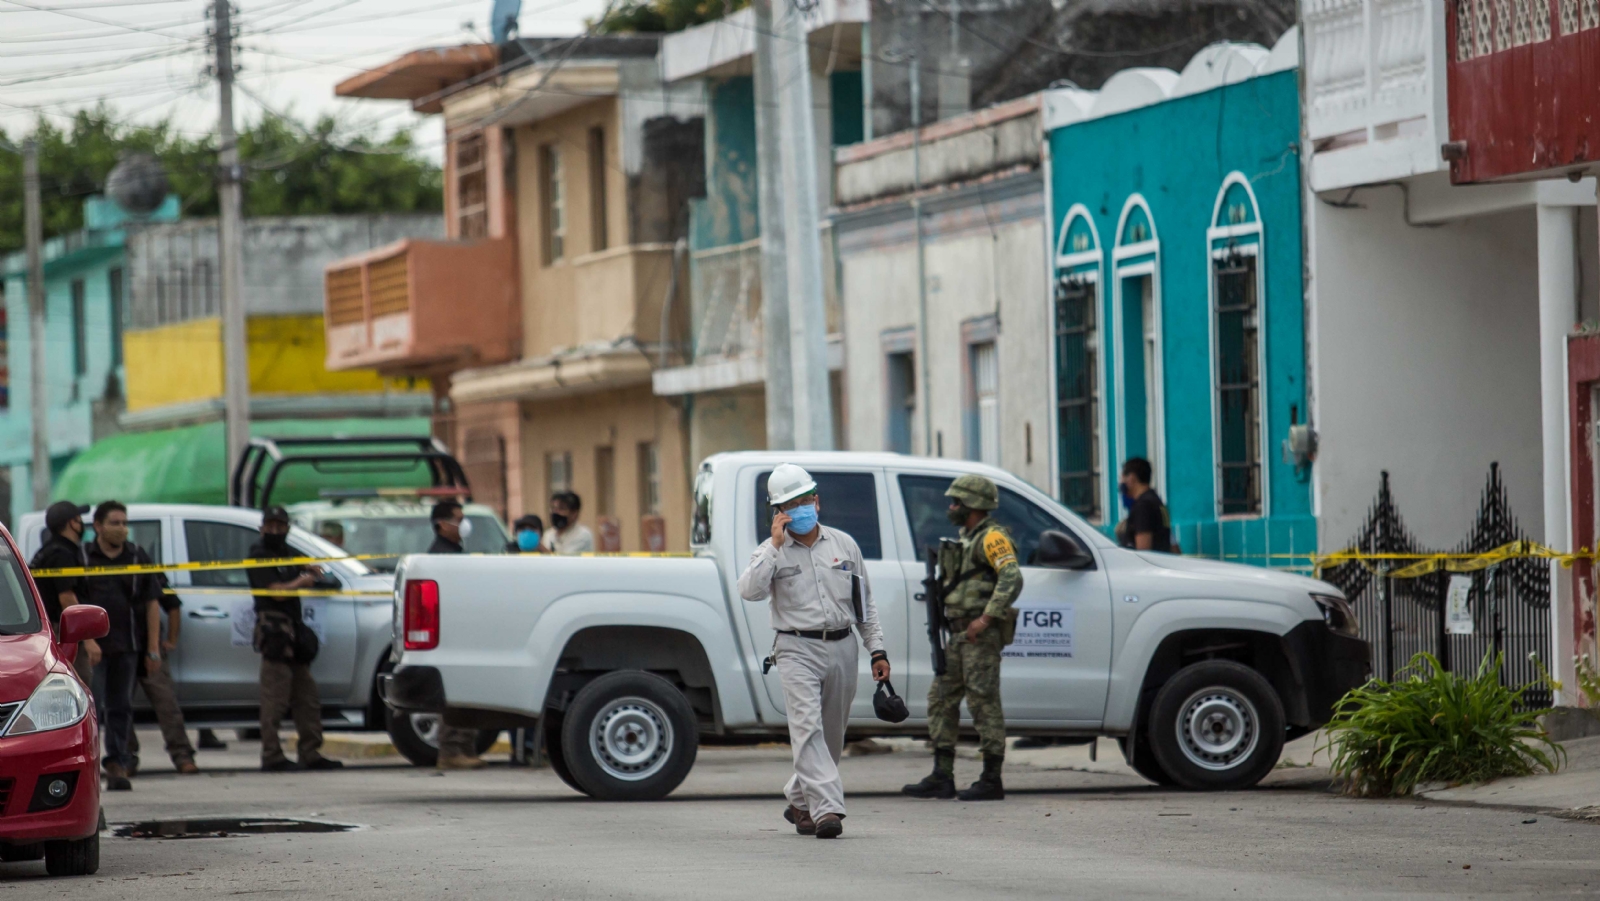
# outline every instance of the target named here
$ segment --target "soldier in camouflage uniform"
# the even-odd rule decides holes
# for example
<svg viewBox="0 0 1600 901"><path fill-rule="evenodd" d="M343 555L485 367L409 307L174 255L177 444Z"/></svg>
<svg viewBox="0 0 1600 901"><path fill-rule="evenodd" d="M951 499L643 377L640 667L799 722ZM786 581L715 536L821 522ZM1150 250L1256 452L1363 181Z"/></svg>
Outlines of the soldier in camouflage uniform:
<svg viewBox="0 0 1600 901"><path fill-rule="evenodd" d="M1000 690L1001 651L1015 635L1014 603L1021 591L1023 582L1014 546L1007 530L988 513L998 507L998 490L991 480L971 473L955 479L945 494L952 499L947 516L961 528L960 542L941 554L940 570L945 592L945 613L950 632L945 674L936 678L929 692L929 730L935 756L934 771L921 782L905 786L902 792L913 797L997 801L1005 797L1001 775L1005 749L1005 729ZM961 702L965 697L980 739L984 770L978 782L956 794L954 779L954 763Z"/></svg>

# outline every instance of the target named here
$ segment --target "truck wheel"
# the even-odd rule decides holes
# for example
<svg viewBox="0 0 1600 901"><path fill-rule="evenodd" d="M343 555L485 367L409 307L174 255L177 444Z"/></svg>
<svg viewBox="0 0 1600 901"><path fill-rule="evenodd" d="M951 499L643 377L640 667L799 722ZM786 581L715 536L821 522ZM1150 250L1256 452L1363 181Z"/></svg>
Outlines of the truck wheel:
<svg viewBox="0 0 1600 901"><path fill-rule="evenodd" d="M1236 790L1254 786L1278 763L1284 740L1284 715L1280 699L1270 684L1255 670L1230 660L1208 660L1183 668L1161 687L1153 703L1147 732L1159 766L1183 787L1200 790Z"/></svg>
<svg viewBox="0 0 1600 901"><path fill-rule="evenodd" d="M576 791L587 794L585 790L577 783L567 762L562 749L563 715L553 710L547 710L545 714L545 725L543 737L545 755L552 769L565 784Z"/></svg>
<svg viewBox="0 0 1600 901"><path fill-rule="evenodd" d="M693 765L697 752L698 736L694 711L677 687L661 677L641 671L619 671L600 676L580 690L565 713L561 738L563 757L580 789L598 800L656 800L669 794L682 782Z"/></svg>
<svg viewBox="0 0 1600 901"><path fill-rule="evenodd" d="M390 710L388 714L388 732L397 750L414 765L422 767L432 767L437 765L439 732L441 719L439 714L416 712L398 712ZM491 749L498 739L500 730L487 730L480 730L475 745L476 752L481 755Z"/></svg>
<svg viewBox="0 0 1600 901"><path fill-rule="evenodd" d="M1156 758L1150 741L1147 736L1141 736L1134 746L1134 753L1129 763L1138 775L1158 785L1168 787L1177 785L1176 781L1163 769ZM1127 759L1127 737L1117 739L1119 744L1126 760Z"/></svg>
<svg viewBox="0 0 1600 901"><path fill-rule="evenodd" d="M44 854L47 872L52 876L76 876L93 875L99 868L99 833L84 839L72 841L54 841L44 843Z"/></svg>

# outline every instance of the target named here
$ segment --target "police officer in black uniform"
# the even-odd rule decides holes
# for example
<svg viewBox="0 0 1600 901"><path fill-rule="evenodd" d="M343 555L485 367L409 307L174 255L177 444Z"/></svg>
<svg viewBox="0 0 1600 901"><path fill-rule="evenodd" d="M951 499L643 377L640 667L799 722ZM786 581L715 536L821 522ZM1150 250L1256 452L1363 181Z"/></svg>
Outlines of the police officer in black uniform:
<svg viewBox="0 0 1600 901"><path fill-rule="evenodd" d="M300 597L257 594L254 600L256 619L253 646L261 656L260 679L261 769L272 772L342 768L343 763L320 755L323 740L320 703L310 664L317 650L314 634L304 622ZM264 509L260 541L247 551L250 559L291 558L299 555L286 543L290 529L288 511L277 505ZM251 588L261 590L295 590L313 587L320 570L313 566L283 565L247 569ZM279 724L286 713L292 713L298 737L298 763L286 758L279 737Z"/></svg>
<svg viewBox="0 0 1600 901"><path fill-rule="evenodd" d="M82 543L84 531L82 516L91 509L68 501L57 501L46 510L46 540L30 562L30 570L86 567L86 560ZM66 607L88 602L88 586L85 576L65 576L35 579L51 625L58 630L62 612ZM92 667L100 661L101 650L97 641L89 640L81 642L75 668L85 685L92 684Z"/></svg>

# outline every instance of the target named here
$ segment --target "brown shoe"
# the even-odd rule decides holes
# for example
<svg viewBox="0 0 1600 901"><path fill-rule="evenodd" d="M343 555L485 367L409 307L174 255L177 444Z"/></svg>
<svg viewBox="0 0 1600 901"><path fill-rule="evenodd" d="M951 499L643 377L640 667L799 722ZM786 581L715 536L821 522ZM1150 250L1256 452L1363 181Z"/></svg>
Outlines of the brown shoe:
<svg viewBox="0 0 1600 901"><path fill-rule="evenodd" d="M437 761L437 768L441 770L474 770L485 766L485 762L480 757L464 755L440 755Z"/></svg>
<svg viewBox="0 0 1600 901"><path fill-rule="evenodd" d="M801 809L791 806L787 807L783 815L788 822L795 825L797 833L801 835L814 835L816 831L816 824L812 819L808 810Z"/></svg>
<svg viewBox="0 0 1600 901"><path fill-rule="evenodd" d="M109 763L104 766L107 790L114 791L124 791L131 790L131 785L125 768L116 763Z"/></svg>
<svg viewBox="0 0 1600 901"><path fill-rule="evenodd" d="M816 818L815 835L817 839L830 839L839 837L843 833L842 819L838 814L826 813Z"/></svg>
<svg viewBox="0 0 1600 901"><path fill-rule="evenodd" d="M175 770L180 774L187 775L192 775L199 774L200 770L196 764L191 760L174 761Z"/></svg>

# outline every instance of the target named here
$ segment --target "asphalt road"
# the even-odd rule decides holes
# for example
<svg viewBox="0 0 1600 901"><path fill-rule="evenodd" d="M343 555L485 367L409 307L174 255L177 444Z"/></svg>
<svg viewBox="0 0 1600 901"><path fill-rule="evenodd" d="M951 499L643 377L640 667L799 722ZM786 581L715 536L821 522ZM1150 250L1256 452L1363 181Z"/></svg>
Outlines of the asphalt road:
<svg viewBox="0 0 1600 901"><path fill-rule="evenodd" d="M850 807L843 839L829 842L798 836L782 821L779 789L788 772L787 748L705 749L687 783L666 802L597 804L570 792L549 770L514 770L501 765L472 773L436 774L390 763L370 763L331 773L272 775L251 771L253 748L238 744L228 752L203 754L204 775L184 778L152 767L128 794L107 795L107 817L115 822L224 815L312 817L362 826L349 833L165 840L104 837L99 875L77 880L51 880L40 863L0 865L0 898L110 899L252 896L299 898L773 899L823 897L882 899L1240 897L1600 895L1600 826L1520 811L1433 803L1360 801L1330 794L1316 769L1280 769L1257 791L1204 795L1159 789L1123 773L1018 765L1008 775L1009 800L988 804L908 800L896 790L927 771L927 754L910 752L847 758L843 765ZM976 761L960 761L962 781L976 776Z"/></svg>

